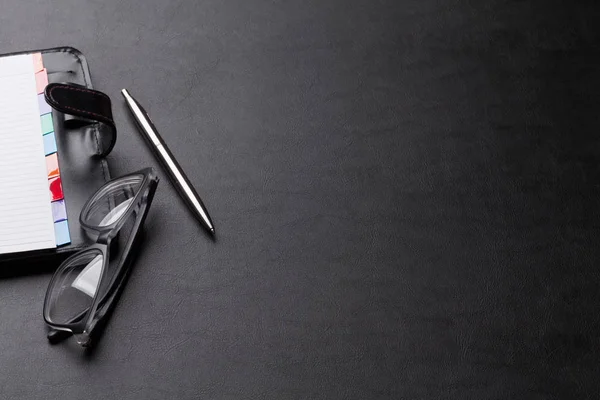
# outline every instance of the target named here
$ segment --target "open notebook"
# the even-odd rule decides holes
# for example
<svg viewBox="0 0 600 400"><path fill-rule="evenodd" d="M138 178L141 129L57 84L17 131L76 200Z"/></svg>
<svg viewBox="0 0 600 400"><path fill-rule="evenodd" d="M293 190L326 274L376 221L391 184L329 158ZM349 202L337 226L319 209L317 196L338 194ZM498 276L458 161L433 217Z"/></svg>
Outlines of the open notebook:
<svg viewBox="0 0 600 400"><path fill-rule="evenodd" d="M70 242L65 200L62 191L56 142L51 110L44 98L43 91L49 81L40 53L11 56L0 58L0 254L12 253L55 248Z"/></svg>

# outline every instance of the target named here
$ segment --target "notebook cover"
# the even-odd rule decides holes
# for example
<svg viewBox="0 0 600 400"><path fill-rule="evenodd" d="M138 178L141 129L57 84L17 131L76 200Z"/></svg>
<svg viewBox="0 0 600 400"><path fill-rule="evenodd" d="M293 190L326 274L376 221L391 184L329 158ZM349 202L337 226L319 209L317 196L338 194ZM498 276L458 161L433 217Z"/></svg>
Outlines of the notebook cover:
<svg viewBox="0 0 600 400"><path fill-rule="evenodd" d="M64 258L89 245L90 241L79 224L79 214L84 204L98 188L110 179L109 167L106 159L97 155L101 152L102 136L110 134L103 125L95 123L64 123L73 118L52 110L61 177L67 212L71 243L54 249L0 255L0 262L3 266L10 264L18 267L33 263L40 267L55 268ZM41 53L44 65L47 70L49 83L70 82L92 88L90 73L86 59L80 51L71 47L60 47L48 49L25 51L0 55L0 57L30 53Z"/></svg>

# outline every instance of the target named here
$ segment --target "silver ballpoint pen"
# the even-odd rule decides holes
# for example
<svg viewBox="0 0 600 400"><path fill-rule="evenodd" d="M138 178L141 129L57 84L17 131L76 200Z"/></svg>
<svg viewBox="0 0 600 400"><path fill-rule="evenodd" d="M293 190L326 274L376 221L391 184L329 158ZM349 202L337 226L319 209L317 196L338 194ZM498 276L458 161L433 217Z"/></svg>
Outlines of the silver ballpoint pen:
<svg viewBox="0 0 600 400"><path fill-rule="evenodd" d="M162 163L177 190L196 217L211 234L215 236L215 228L204 204L170 151L166 145L151 121L147 113L143 108L129 93L126 89L122 89L122 93L130 110L134 117L143 135L157 157Z"/></svg>

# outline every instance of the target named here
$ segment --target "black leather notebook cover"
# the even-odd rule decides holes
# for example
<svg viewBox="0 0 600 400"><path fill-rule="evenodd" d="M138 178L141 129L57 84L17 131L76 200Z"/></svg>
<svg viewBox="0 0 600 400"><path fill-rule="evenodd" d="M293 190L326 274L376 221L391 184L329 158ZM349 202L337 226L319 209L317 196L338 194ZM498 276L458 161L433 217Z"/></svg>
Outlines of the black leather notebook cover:
<svg viewBox="0 0 600 400"><path fill-rule="evenodd" d="M84 247L89 240L79 224L79 214L84 204L98 188L111 178L107 162L101 154L105 152L106 137L114 134L106 125L60 113L54 109L53 113L54 127L58 152L59 165L68 219L71 243L54 249L0 255L0 262L3 266L9 264L17 266L26 262L40 264L49 268L56 267L62 259ZM92 89L90 74L87 62L82 53L72 47L60 47L50 49L26 51L0 55L0 57L29 53L41 53L44 65L47 70L49 83L73 83Z"/></svg>

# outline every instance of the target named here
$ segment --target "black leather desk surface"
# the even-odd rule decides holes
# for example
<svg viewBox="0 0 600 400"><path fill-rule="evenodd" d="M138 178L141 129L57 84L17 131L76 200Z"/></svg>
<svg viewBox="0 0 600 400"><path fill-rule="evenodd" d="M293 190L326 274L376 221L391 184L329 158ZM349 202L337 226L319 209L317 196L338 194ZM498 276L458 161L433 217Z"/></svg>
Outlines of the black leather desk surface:
<svg viewBox="0 0 600 400"><path fill-rule="evenodd" d="M0 0L0 52L71 44L87 54L95 86L112 96L120 137L110 160L114 176L156 163L128 117L118 91L126 86L145 106L208 205L217 226L218 242L212 243L185 210L166 178L161 182L147 226L146 243L127 288L95 352L86 357L72 344L49 346L40 312L49 274L0 279L0 398L168 399L224 398L589 399L598 397L600 307L598 230L600 98L599 94L597 14L591 5L535 1L322 1L216 0L151 1L145 0L64 1Z"/></svg>

